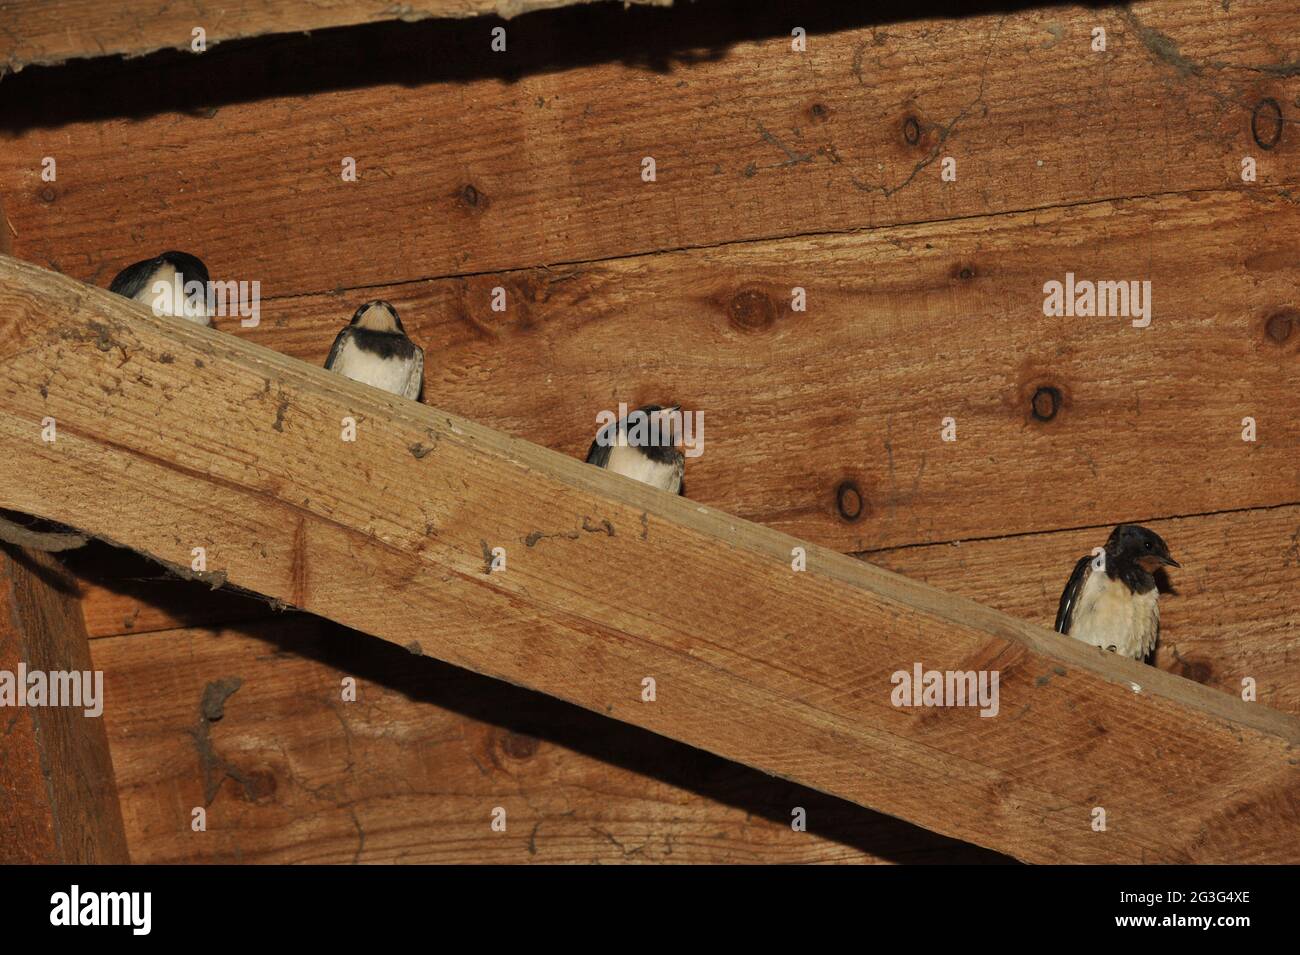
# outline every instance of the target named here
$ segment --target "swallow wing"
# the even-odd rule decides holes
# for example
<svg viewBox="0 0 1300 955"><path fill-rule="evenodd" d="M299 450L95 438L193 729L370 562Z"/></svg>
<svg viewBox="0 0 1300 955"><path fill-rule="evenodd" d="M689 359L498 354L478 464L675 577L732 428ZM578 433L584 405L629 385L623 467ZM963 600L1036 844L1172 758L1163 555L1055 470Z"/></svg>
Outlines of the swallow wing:
<svg viewBox="0 0 1300 955"><path fill-rule="evenodd" d="M349 339L352 329L350 326L345 328L336 336L328 357L324 365L325 369L333 369L340 356L343 349Z"/></svg>
<svg viewBox="0 0 1300 955"><path fill-rule="evenodd" d="M414 401L419 399L424 380L424 354L422 349L412 343L414 351L414 359L404 392L404 397Z"/></svg>
<svg viewBox="0 0 1300 955"><path fill-rule="evenodd" d="M153 274L159 263L158 259L152 259L139 262L129 266L117 274L110 284L109 291L129 299L134 299L141 291L145 289L149 279Z"/></svg>
<svg viewBox="0 0 1300 955"><path fill-rule="evenodd" d="M610 444L601 442L599 436L592 442L586 458L586 463L592 464L603 469L607 467L611 449Z"/></svg>
<svg viewBox="0 0 1300 955"><path fill-rule="evenodd" d="M1084 556L1077 562L1061 596L1054 629L1063 634L1069 634L1073 615L1081 596L1091 568L1092 556Z"/></svg>

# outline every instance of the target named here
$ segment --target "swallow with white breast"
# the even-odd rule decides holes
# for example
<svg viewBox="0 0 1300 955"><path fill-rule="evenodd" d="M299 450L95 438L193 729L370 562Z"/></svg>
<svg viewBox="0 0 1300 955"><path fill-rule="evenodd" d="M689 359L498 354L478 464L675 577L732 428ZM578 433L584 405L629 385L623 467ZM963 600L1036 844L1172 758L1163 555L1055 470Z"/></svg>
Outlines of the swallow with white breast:
<svg viewBox="0 0 1300 955"><path fill-rule="evenodd" d="M423 350L408 338L395 308L385 300L374 300L356 309L349 325L337 335L324 367L349 378L412 400L419 398L423 382L424 360Z"/></svg>
<svg viewBox="0 0 1300 955"><path fill-rule="evenodd" d="M207 292L210 280L207 266L197 257L186 252L168 251L154 258L135 263L121 270L112 281L108 290L124 297L149 305L157 315L169 315L207 326L211 326L211 314L207 306ZM190 294L184 287L199 282L203 291L198 294Z"/></svg>
<svg viewBox="0 0 1300 955"><path fill-rule="evenodd" d="M656 405L647 405L628 414L626 418L605 426L596 436L586 457L588 463L634 479L674 494L682 494L685 455L675 447L680 419L680 406L663 407Z"/></svg>
<svg viewBox="0 0 1300 955"><path fill-rule="evenodd" d="M1080 641L1140 660L1147 658L1155 646L1159 635L1158 587L1154 574L1161 566L1179 567L1162 538L1147 528L1131 524L1121 524L1114 528L1101 553L1079 559L1060 599L1055 629Z"/></svg>

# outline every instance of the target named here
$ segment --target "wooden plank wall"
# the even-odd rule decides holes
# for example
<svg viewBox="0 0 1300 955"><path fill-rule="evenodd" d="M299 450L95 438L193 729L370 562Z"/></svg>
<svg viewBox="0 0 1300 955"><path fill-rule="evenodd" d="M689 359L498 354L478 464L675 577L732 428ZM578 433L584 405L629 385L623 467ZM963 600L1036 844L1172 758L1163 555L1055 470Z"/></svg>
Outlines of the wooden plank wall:
<svg viewBox="0 0 1300 955"><path fill-rule="evenodd" d="M689 496L1050 625L1068 568L1119 520L1143 520L1163 533L1184 565L1166 598L1159 665L1232 693L1251 676L1265 705L1300 713L1290 647L1300 634L1293 607L1300 576L1300 421L1295 394L1300 338L1295 154L1300 75L1286 41L1300 25L1291 3L1184 1L1099 9L1058 5L909 20L901 10L789 13L786 4L707 3L668 12L595 7L513 20L507 58L488 53L485 21L393 25L220 47L203 55L27 71L0 84L0 197L14 254L103 286L122 264L171 246L201 253L218 278L262 281L262 326L217 325L315 363L358 302L388 296L429 353L426 401L577 456L591 439L594 412L622 401L672 400L706 411L706 454L688 463ZM204 631L260 614L256 605L157 600L148 568L120 570L92 554L82 559L94 652L122 672L181 671L193 648L211 642L213 680L231 668L217 650L278 637L276 624ZM145 859L184 858L170 812L202 775L182 729L194 713L161 713L139 680L114 680L127 716L108 716L133 852ZM781 821L739 825L723 783L689 802L727 837L688 857L891 858L912 838L919 859L931 844L914 829L856 842L834 827L795 844ZM241 807L248 821L213 857L354 858L359 834L346 815L316 849L298 849L310 807L265 796ZM620 775L564 829L553 809L538 813L537 857L599 857L582 824L649 818L630 779L652 765L605 768L561 740L552 744L584 774ZM1070 271L1090 278L1152 280L1153 325L1137 330L1121 319L1044 319L1041 285ZM463 719L451 709L385 692L375 721L492 733L492 706ZM281 663L243 650L243 699L274 700ZM422 859L503 852L469 830L419 843ZM269 739L243 730L231 743L268 766L281 794L294 788ZM173 774L151 783L144 740L167 737ZM342 771L346 753L322 731L314 772ZM663 848L631 824L604 830L653 857ZM864 502L855 520L841 514L836 493L849 481ZM690 780L658 778L663 803L686 800ZM1060 394L1051 421L1032 413L1040 388ZM790 52L791 25L810 30L808 52ZM788 310L793 286L808 289L808 313ZM942 157L957 159L957 182L938 181ZM342 157L357 158L359 181L340 181ZM957 419L958 441L939 441L941 418ZM510 308L492 313L489 292L506 287ZM57 157L58 181L39 179L45 155ZM1244 416L1258 420L1258 441L1240 441ZM640 180L642 157L656 158L657 182ZM475 689L510 709L508 687ZM1244 156L1257 161L1258 182L1240 181ZM370 808L385 800L383 785L358 797ZM1089 47L1095 26L1108 34L1104 54ZM623 731L589 721L592 738Z"/></svg>

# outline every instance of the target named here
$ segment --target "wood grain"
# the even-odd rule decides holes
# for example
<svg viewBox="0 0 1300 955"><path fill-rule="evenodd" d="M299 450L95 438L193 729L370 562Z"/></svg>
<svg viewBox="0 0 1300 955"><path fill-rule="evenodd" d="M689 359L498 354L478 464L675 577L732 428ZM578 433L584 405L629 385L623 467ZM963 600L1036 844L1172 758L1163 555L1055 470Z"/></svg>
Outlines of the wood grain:
<svg viewBox="0 0 1300 955"><path fill-rule="evenodd" d="M267 298L608 258L654 251L971 216L1173 191L1293 187L1297 181L1295 111L1300 79L1282 39L1300 32L1300 10L1288 1L1181 0L1119 8L1060 6L919 19L915 5L827 5L797 14L811 36L806 54L790 51L791 13L786 3L714 2L626 12L611 4L561 10L511 23L508 53L491 53L480 21L429 21L273 40L265 44L56 73L29 71L0 84L0 187L17 233L15 255L103 286L126 264L174 247L198 253L221 279L260 281ZM1251 120L1268 99L1280 105L1282 126L1261 129L1272 149L1257 146ZM1243 187L1240 160L1250 154L1259 164L1259 183ZM59 160L57 183L39 178L45 155ZM1107 52L1091 51L1092 27L1107 29ZM938 178L944 156L957 160L956 183ZM343 157L357 160L358 181L342 181ZM656 182L640 178L645 156L656 159Z"/></svg>
<svg viewBox="0 0 1300 955"><path fill-rule="evenodd" d="M296 616L213 631L191 629L95 641L95 662L105 670L114 707L107 713L130 840L137 863L692 863L997 862L999 857L531 692L485 678L309 617ZM222 718L203 727L198 707L208 685L237 677L242 683L224 705ZM207 806L207 832L193 833L189 822L195 806ZM790 823L796 806L807 811L808 832L795 832ZM345 677L357 680L356 702L341 701ZM489 827L496 806L506 810L505 832Z"/></svg>
<svg viewBox="0 0 1300 955"><path fill-rule="evenodd" d="M85 715L86 707L6 705L0 709L0 864L60 863L77 864L129 862L106 730L102 718ZM72 580L50 555L0 545L0 669L15 681L21 664L26 675L39 671L47 674L91 671L91 659Z"/></svg>
<svg viewBox="0 0 1300 955"><path fill-rule="evenodd" d="M246 331L232 318L218 326L314 364L322 364L334 335L360 302L382 296L395 302L412 337L426 349L426 402L569 455L584 456L601 410L675 401L704 415L704 454L687 460L686 491L693 500L846 552L1300 502L1300 417L1294 382L1300 369L1300 264L1283 246L1300 232L1300 205L1283 198L1217 192L895 228L849 237L816 237L299 298L267 304L259 328ZM1152 325L1135 329L1127 317L1043 317L1043 284L1069 273L1097 279L1151 281ZM1061 395L1053 420L1037 420L1032 403L1041 388ZM863 506L842 512L837 491L847 481L856 486ZM789 310L794 286L807 289L808 312ZM509 311L491 311L491 289L505 288ZM1245 417L1257 421L1257 441L1241 440ZM941 440L945 417L956 420L956 442Z"/></svg>
<svg viewBox="0 0 1300 955"><path fill-rule="evenodd" d="M5 30L0 31L0 77L28 66L57 64L80 58L122 55L135 58L160 50L190 50L193 29L203 27L209 48L221 42L278 33L301 32L391 20L415 21L426 18L494 15L507 18L526 12L588 2L592 0L407 0L399 5L383 0L234 0L212 10L197 2L162 4L141 0L7 0L2 9ZM671 0L626 0L630 3L671 3Z"/></svg>
<svg viewBox="0 0 1300 955"><path fill-rule="evenodd" d="M1245 678L1254 678L1260 704L1300 716L1300 692L1294 647L1300 636L1292 597L1300 588L1300 508L1294 506L1154 521L1148 524L1171 543L1184 567L1162 583L1162 638L1155 661L1162 669L1238 696ZM870 562L980 602L1024 620L1050 627L1073 559L1103 542L1110 529L1102 527L874 551L860 556ZM169 629L186 620L186 627L214 630L233 621L250 620L266 614L262 602L173 577L127 552L92 547L88 556L63 555L75 573L94 567L95 583L80 579L82 605L91 638ZM121 579L110 572L122 565L149 568Z"/></svg>
<svg viewBox="0 0 1300 955"><path fill-rule="evenodd" d="M1293 861L1300 816L1296 782L1300 720L1090 647L812 544L806 573L791 572L793 538L646 487L443 412L367 388L217 331L151 315L146 308L7 258L0 261L0 433L0 506L48 517L180 565L201 541L213 576L454 664L531 688L940 832L1033 861ZM934 670L994 669L1001 675L999 716L985 720L969 707L909 708L891 706L891 674L918 664ZM36 437L42 415L62 422L53 446ZM1110 821L1104 838L1091 829L1092 810L1102 804ZM338 440L343 417L357 419L361 441ZM508 570L489 574L493 546L508 549ZM659 687L652 706L639 695L649 674Z"/></svg>

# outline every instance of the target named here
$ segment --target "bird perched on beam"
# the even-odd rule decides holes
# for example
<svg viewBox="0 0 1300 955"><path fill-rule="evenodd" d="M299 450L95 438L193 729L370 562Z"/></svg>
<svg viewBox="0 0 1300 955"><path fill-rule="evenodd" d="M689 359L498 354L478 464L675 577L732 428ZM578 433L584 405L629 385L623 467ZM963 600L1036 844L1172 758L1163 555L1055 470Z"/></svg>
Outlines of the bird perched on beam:
<svg viewBox="0 0 1300 955"><path fill-rule="evenodd" d="M605 426L597 435L588 452L586 462L675 494L682 494L685 455L675 447L680 413L680 406L663 407L656 405L647 405L630 413L623 419Z"/></svg>
<svg viewBox="0 0 1300 955"><path fill-rule="evenodd" d="M424 358L422 349L408 338L395 308L385 300L374 300L357 308L350 322L337 336L325 364L326 368L352 379L412 400L419 398L423 382Z"/></svg>
<svg viewBox="0 0 1300 955"><path fill-rule="evenodd" d="M1122 524L1114 528L1100 554L1079 559L1060 599L1055 629L1080 641L1140 660L1145 659L1155 647L1159 632L1158 590L1154 574L1162 566L1180 567L1170 555L1166 543L1154 532L1140 525Z"/></svg>
<svg viewBox="0 0 1300 955"><path fill-rule="evenodd" d="M209 286L209 273L205 264L197 257L186 252L168 251L154 258L134 263L118 273L110 284L109 291L151 306L156 314L173 316L206 326L211 326L211 315L207 307L207 290ZM204 293L200 296L191 296L185 293L184 286L193 282L201 283ZM165 284L167 291L160 292L157 287L160 282Z"/></svg>

